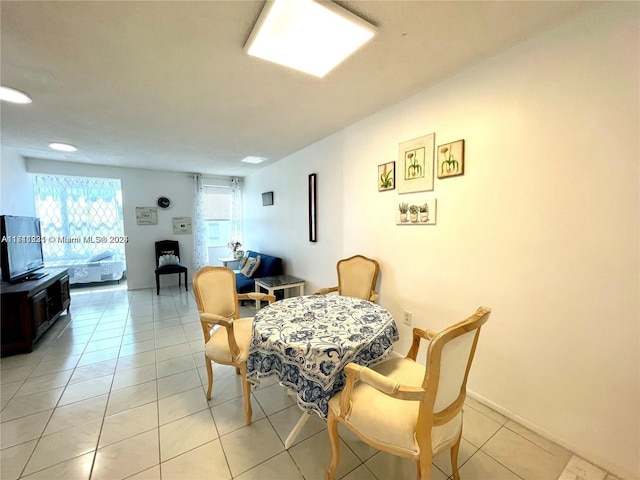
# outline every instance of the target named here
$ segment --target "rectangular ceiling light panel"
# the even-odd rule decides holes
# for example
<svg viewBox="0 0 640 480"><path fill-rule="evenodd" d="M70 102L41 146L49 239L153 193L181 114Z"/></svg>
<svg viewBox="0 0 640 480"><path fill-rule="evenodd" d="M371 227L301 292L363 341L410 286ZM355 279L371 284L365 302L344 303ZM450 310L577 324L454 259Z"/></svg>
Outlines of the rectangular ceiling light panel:
<svg viewBox="0 0 640 480"><path fill-rule="evenodd" d="M247 156L240 161L242 162L254 164L258 164L262 163L267 160L265 157L249 156Z"/></svg>
<svg viewBox="0 0 640 480"><path fill-rule="evenodd" d="M312 0L274 0L266 4L244 48L248 54L320 77L324 76L351 54L372 38L376 32L376 28L367 22L332 2L316 2Z"/></svg>

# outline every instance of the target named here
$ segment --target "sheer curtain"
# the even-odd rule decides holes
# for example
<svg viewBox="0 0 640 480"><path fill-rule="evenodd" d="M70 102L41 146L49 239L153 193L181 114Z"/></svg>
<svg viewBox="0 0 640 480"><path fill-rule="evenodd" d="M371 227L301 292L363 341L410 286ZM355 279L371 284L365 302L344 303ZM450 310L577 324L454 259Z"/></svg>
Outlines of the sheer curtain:
<svg viewBox="0 0 640 480"><path fill-rule="evenodd" d="M204 211L204 183L202 175L196 173L195 178L194 216L194 259L195 269L198 270L208 264L207 226Z"/></svg>
<svg viewBox="0 0 640 480"><path fill-rule="evenodd" d="M121 184L119 179L46 175L34 175L34 192L36 211L41 223L41 235L50 240L42 244L45 261L72 260L85 260L94 255L107 252L124 256L124 243L111 243L107 241L110 237L123 237L124 232L123 223Z"/></svg>
<svg viewBox="0 0 640 480"><path fill-rule="evenodd" d="M242 218L242 192L241 179L237 178L231 178L231 226L232 238L243 243L242 249L245 250L243 239Z"/></svg>
<svg viewBox="0 0 640 480"><path fill-rule="evenodd" d="M200 174L195 174L194 222L194 259L196 270L209 264L209 248L227 248L228 243L234 241L242 242L242 198L241 179L235 178L228 179L212 178L207 178Z"/></svg>

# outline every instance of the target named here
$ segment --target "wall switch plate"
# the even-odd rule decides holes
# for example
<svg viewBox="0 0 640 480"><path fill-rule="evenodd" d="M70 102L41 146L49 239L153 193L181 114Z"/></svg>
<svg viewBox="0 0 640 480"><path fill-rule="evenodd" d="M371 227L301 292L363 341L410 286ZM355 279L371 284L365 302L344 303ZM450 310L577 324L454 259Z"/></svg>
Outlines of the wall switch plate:
<svg viewBox="0 0 640 480"><path fill-rule="evenodd" d="M410 326L412 322L412 312L405 310L404 313L404 324Z"/></svg>

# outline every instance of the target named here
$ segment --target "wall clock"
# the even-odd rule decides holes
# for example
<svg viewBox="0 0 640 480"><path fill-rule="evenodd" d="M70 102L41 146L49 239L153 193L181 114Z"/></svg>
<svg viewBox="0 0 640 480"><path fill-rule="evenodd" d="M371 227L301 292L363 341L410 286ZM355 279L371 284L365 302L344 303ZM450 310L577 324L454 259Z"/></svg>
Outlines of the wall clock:
<svg viewBox="0 0 640 480"><path fill-rule="evenodd" d="M171 202L169 198L162 196L157 199L157 205L159 208L166 209L170 207L171 206Z"/></svg>

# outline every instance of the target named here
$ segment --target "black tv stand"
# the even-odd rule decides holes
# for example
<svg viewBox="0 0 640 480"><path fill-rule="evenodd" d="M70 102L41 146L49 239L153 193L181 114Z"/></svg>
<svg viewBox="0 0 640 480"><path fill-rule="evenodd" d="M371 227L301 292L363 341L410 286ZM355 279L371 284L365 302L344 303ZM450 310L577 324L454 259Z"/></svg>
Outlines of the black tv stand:
<svg viewBox="0 0 640 480"><path fill-rule="evenodd" d="M0 287L1 293L1 356L31 352L34 344L54 323L70 305L70 293L68 269L48 269L42 272L33 272L37 275L43 275L38 279L31 279L15 284L2 282Z"/></svg>

